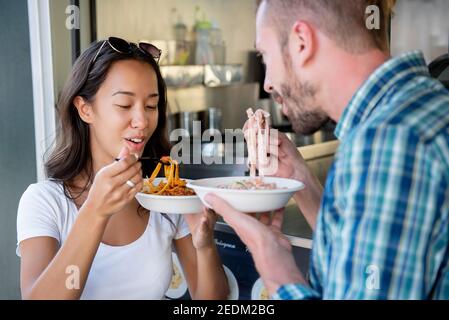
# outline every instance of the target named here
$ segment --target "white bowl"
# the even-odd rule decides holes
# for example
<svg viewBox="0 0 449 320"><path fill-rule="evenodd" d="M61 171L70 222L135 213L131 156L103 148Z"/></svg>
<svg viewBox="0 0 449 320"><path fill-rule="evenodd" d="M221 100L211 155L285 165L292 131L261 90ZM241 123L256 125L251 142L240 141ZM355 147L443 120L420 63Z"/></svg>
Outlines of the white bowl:
<svg viewBox="0 0 449 320"><path fill-rule="evenodd" d="M146 208L146 209L163 213L174 214L184 214L201 213L203 209L201 201L197 195L189 196L168 196L162 195L148 194L140 192L136 194L136 198L142 207ZM153 184L158 185L161 180L165 180L165 178L155 178ZM188 182L192 181L187 179L182 179Z"/></svg>
<svg viewBox="0 0 449 320"><path fill-rule="evenodd" d="M304 188L304 184L296 180L273 177L263 177L264 183L276 183L278 189L270 190L243 190L219 188L220 185L228 185L234 182L251 179L247 176L242 177L226 177L201 179L189 182L187 186L195 191L205 206L210 208L210 205L205 202L204 198L208 193L212 193L227 201L235 209L242 212L267 212L283 208L294 194L298 191Z"/></svg>
<svg viewBox="0 0 449 320"><path fill-rule="evenodd" d="M263 282L261 278L258 278L256 282L253 285L251 293L251 300L270 300L270 298L268 292L265 287Z"/></svg>
<svg viewBox="0 0 449 320"><path fill-rule="evenodd" d="M238 300L239 298L239 289L236 277L233 273L227 266L223 265L226 277L228 282L229 292L227 299L228 300Z"/></svg>
<svg viewBox="0 0 449 320"><path fill-rule="evenodd" d="M175 274L175 265L179 274L175 275L179 277L180 277L180 282L176 285L179 285L176 287L171 287L171 285L165 294L166 297L172 299L178 299L182 297L187 291L188 288L185 276L181 265L176 253L172 252L172 256L173 270L172 281Z"/></svg>

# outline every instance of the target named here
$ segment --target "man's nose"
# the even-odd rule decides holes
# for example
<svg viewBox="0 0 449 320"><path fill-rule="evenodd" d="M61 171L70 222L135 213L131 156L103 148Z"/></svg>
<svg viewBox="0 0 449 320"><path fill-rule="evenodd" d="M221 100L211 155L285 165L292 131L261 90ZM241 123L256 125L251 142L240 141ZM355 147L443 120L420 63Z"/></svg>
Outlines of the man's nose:
<svg viewBox="0 0 449 320"><path fill-rule="evenodd" d="M273 91L273 87L271 83L268 78L265 78L264 85L264 90L268 93L272 93Z"/></svg>

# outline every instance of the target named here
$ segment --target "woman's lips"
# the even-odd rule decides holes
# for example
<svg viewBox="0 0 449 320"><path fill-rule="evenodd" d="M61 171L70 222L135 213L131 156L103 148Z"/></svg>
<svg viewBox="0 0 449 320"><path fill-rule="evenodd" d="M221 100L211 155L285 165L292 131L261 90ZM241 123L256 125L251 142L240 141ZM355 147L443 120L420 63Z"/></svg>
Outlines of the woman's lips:
<svg viewBox="0 0 449 320"><path fill-rule="evenodd" d="M125 140L126 144L130 150L131 151L139 152L142 151L145 145L145 140L141 141L143 142L137 143L133 142L126 139Z"/></svg>

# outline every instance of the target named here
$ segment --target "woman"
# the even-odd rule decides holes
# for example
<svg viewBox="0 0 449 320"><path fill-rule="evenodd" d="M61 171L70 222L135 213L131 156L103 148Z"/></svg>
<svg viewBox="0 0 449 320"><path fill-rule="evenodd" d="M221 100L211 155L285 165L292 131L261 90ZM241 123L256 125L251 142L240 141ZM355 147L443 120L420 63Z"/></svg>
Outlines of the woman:
<svg viewBox="0 0 449 320"><path fill-rule="evenodd" d="M166 138L166 89L156 61L161 51L149 44L130 44L124 40L112 37L107 40L94 44L79 57L61 94L58 106L60 125L56 146L45 165L48 180L31 185L22 196L18 211L18 253L21 257L21 288L24 299L162 299L169 286L172 274L172 245L174 245L185 274L191 297L197 299L225 299L228 290L226 278L213 239L214 215L206 211L202 214L186 216L146 212L133 197L142 189L142 167L137 158L143 156L159 157L169 154L169 144Z"/></svg>

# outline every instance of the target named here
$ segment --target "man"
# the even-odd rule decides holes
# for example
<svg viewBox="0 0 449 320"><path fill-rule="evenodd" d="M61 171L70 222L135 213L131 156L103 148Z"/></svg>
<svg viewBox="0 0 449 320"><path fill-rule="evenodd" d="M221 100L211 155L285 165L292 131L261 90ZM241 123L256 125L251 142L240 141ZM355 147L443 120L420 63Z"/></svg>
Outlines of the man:
<svg viewBox="0 0 449 320"><path fill-rule="evenodd" d="M388 52L387 18L395 1L341 0L262 0L258 8L256 26L256 45L266 64L265 90L273 94L297 132L312 133L330 118L337 122L336 135L341 143L327 178L324 192L293 145L281 133L277 142L278 150L270 155L280 161L276 175L304 181L306 188L293 196L314 231L309 283L307 283L295 264L289 242L281 232L282 211L275 212L272 218L264 214L259 222L251 216L236 211L216 195L209 194L205 200L233 227L252 253L257 269L273 299L449 299L449 93L436 81L431 79L421 52L412 52L390 60ZM369 30L365 23L367 7L375 3L380 10L381 30Z"/></svg>

